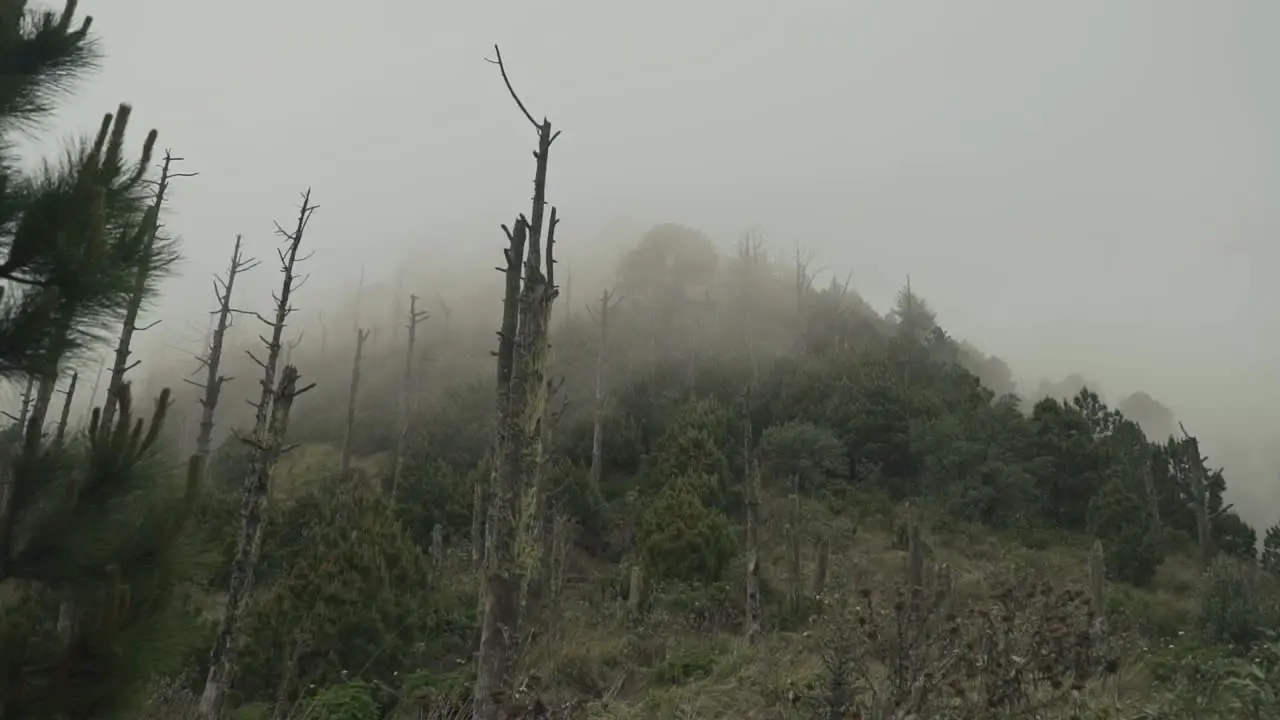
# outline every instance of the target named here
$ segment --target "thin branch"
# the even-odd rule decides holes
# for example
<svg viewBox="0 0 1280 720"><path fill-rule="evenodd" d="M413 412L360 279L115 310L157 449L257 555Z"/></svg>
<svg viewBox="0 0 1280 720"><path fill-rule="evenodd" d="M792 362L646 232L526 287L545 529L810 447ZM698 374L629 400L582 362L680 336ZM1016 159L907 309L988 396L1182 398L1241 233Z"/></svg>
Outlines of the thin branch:
<svg viewBox="0 0 1280 720"><path fill-rule="evenodd" d="M496 60L486 58L486 61L498 66L505 84L511 96L521 111L535 129L540 129L541 124L537 122L525 106L513 87L502 59L499 47L496 43L494 46Z"/></svg>

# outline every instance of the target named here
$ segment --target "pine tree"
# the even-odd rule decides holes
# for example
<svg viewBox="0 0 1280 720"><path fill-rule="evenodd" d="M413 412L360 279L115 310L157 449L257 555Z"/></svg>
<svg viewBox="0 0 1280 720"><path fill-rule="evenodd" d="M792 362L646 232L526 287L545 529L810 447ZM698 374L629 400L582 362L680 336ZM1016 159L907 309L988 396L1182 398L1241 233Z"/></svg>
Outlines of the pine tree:
<svg viewBox="0 0 1280 720"><path fill-rule="evenodd" d="M1280 574L1280 522L1266 529L1264 537L1263 546L1260 562L1263 569L1274 574Z"/></svg>
<svg viewBox="0 0 1280 720"><path fill-rule="evenodd" d="M22 0L0 2L0 64L4 65L0 83L0 250L5 254L0 264L0 379L23 375L48 376L59 361L74 358L78 352L92 345L121 319L149 234L138 232L151 194L144 180L156 134L149 133L139 163L133 164L124 158L124 137L131 109L127 104L104 117L95 140L75 143L55 161L45 161L35 173L23 174L12 149L17 132L31 129L52 112L54 100L97 63L96 41L89 35L89 18L73 30L72 19L76 3L70 1L63 13L27 11Z"/></svg>
<svg viewBox="0 0 1280 720"><path fill-rule="evenodd" d="M121 321L138 274L146 262L146 210L155 195L145 177L157 133L149 133L138 162L130 162L125 153L129 105L104 117L95 137L74 143L62 155L27 174L14 152L17 133L34 129L54 110L54 102L97 63L99 57L88 19L74 25L76 2L69 1L62 13L27 10L24 0L0 0L0 379L44 385L25 422L10 428L0 449L0 592L7 600L0 626L0 716L7 718L99 717L126 712L155 672L168 670L185 653L184 642L195 637L176 595L200 569L197 539L185 528L199 465L193 462L184 480L156 443L169 399L163 392L148 423L133 411L128 384L118 387L116 421L107 423L96 410L86 438L59 442L43 434L44 412L60 369L77 361ZM57 632L59 597L71 599L62 637Z"/></svg>

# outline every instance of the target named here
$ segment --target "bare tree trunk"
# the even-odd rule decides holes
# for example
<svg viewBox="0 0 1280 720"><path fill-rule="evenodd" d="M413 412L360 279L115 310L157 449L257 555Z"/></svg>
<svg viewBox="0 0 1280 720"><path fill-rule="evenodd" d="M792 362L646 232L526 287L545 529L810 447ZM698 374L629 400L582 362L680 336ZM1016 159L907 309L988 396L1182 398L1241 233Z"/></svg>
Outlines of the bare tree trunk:
<svg viewBox="0 0 1280 720"><path fill-rule="evenodd" d="M1198 553L1197 559L1200 572L1206 571L1212 562L1214 553L1209 507L1208 474L1204 463L1205 459L1200 453L1197 439L1189 435L1180 422L1179 427L1189 442L1190 462L1190 478L1193 509L1196 525Z"/></svg>
<svg viewBox="0 0 1280 720"><path fill-rule="evenodd" d="M273 705L272 720L287 720L293 707L292 698L294 687L297 683L299 661L309 647L307 639L297 639L294 644L289 654L284 660L280 682L277 687L276 697Z"/></svg>
<svg viewBox="0 0 1280 720"><path fill-rule="evenodd" d="M59 609L59 615L55 629L63 642L70 642L76 629L76 608L74 595L71 588L63 588ZM69 386L64 392L65 397L55 433L54 443L58 445L63 444L70 411L78 379L78 373L73 371Z"/></svg>
<svg viewBox="0 0 1280 720"><path fill-rule="evenodd" d="M253 459L242 494L240 530L224 614L219 625L205 686L199 706L200 717L210 720L217 720L223 711L226 693L237 669L236 636L250 601L257 561L261 551L267 493L271 473L283 449L282 441L286 432L292 403L299 393L297 388L298 372L293 366L286 366L282 371L279 385L271 401L271 418L260 445L256 446Z"/></svg>
<svg viewBox="0 0 1280 720"><path fill-rule="evenodd" d="M235 281L240 273L256 267L257 261L244 258L241 251L242 235L237 235L225 280L214 277L215 294L219 305L216 324L210 336L206 357L198 358L206 370L204 384L187 381L203 390L203 397L199 400L201 415L196 445L196 454L207 459L210 454L216 409L223 384L231 379L219 374L223 349L227 331L231 326L233 309L231 304Z"/></svg>
<svg viewBox="0 0 1280 720"><path fill-rule="evenodd" d="M595 390L593 414L592 454L589 478L592 492L598 496L602 480L603 460L604 421L606 415L607 399L608 321L609 311L617 305L617 301L611 295L610 291L606 290L602 294L598 312L588 306L588 312L599 331L595 375Z"/></svg>
<svg viewBox="0 0 1280 720"><path fill-rule="evenodd" d="M35 398L31 406L28 424L37 428L42 436L49 409L56 386L58 376L56 370L40 379L37 385Z"/></svg>
<svg viewBox="0 0 1280 720"><path fill-rule="evenodd" d="M55 433L55 442L60 444L64 442L66 431L68 424L70 412L74 397L78 380L78 372L73 371L70 381L66 390L63 391L65 398Z"/></svg>
<svg viewBox="0 0 1280 720"><path fill-rule="evenodd" d="M102 412L102 422L110 425L114 417L119 389L124 382L124 375L141 361L129 362L132 341L134 334L153 327L156 323L140 328L137 323L142 306L149 294L148 284L154 272L158 269L155 263L155 245L160 226L159 217L171 176L170 171L172 163L181 159L173 157L170 152L166 151L154 200L144 215L140 231L144 236L142 252L142 261L139 265L122 324Z"/></svg>
<svg viewBox="0 0 1280 720"><path fill-rule="evenodd" d="M356 415L359 382L363 348L365 341L369 335L368 331L357 329L356 338L356 346L351 378L345 430L341 460L341 476L344 481L349 481L351 469L353 437Z"/></svg>
<svg viewBox="0 0 1280 720"><path fill-rule="evenodd" d="M486 533L481 592L483 615L478 653L474 720L497 720L512 690L511 676L516 654L523 573L517 551L521 495L528 482L536 480L542 464L541 424L545 421L547 340L550 309L557 293L554 283L554 232L558 221L554 207L546 230L546 254L544 263L542 243L548 152L555 138L549 121L534 121L511 87L496 45L497 62L509 91L539 135L531 218L520 216L508 234L506 291L498 355L497 424Z"/></svg>
<svg viewBox="0 0 1280 720"><path fill-rule="evenodd" d="M748 641L753 643L759 639L762 631L762 614L760 592L759 557L759 466L752 453L751 406L750 389L745 398L743 428L743 459L744 485L746 505L746 538L747 552L746 575L746 634Z"/></svg>
<svg viewBox="0 0 1280 720"><path fill-rule="evenodd" d="M226 694L236 671L235 642L242 618L252 591L254 574L261 549L265 508L271 473L282 451L282 444L293 399L310 388L297 389L298 372L292 365L284 367L278 388L274 383L287 318L294 312L290 299L296 287L295 265L298 260L297 253L310 217L316 208L311 205L309 189L304 194L295 228L291 233L277 225L277 233L286 239L287 249L280 252L283 280L277 299L274 321L256 316L272 328L264 361L248 354L263 369L262 390L256 409L254 430L251 438L246 441L252 449L252 461L244 483L241 499L240 528L223 615L211 654L208 673L198 710L200 720L218 720L224 709Z"/></svg>
<svg viewBox="0 0 1280 720"><path fill-rule="evenodd" d="M286 341L283 360L285 365L292 364L293 353L300 345L304 337L305 331L300 331L298 335L291 341Z"/></svg>
<svg viewBox="0 0 1280 720"><path fill-rule="evenodd" d="M394 498L398 490L399 482L402 475L405 449L413 406L413 399L416 395L413 376L414 362L413 354L416 338L416 326L428 317L427 313L416 309L418 296L410 294L410 308L407 325L408 335L402 391L398 406L399 410L398 431L390 490L390 497Z"/></svg>
<svg viewBox="0 0 1280 720"><path fill-rule="evenodd" d="M1150 457L1144 457L1142 461L1141 474L1153 529L1162 547L1164 546L1165 536L1159 506L1159 495L1155 486Z"/></svg>
<svg viewBox="0 0 1280 720"><path fill-rule="evenodd" d="M97 371L94 384L92 388L88 406L86 409L86 414L82 420L82 424L88 420L91 415L95 405L97 394L100 388L102 378L106 365L106 358L104 355L100 360L98 373Z"/></svg>
<svg viewBox="0 0 1280 720"><path fill-rule="evenodd" d="M30 412L34 398L35 384L36 382L34 376L28 376L26 385L21 400L20 413L18 417L14 418L24 433L30 415Z"/></svg>

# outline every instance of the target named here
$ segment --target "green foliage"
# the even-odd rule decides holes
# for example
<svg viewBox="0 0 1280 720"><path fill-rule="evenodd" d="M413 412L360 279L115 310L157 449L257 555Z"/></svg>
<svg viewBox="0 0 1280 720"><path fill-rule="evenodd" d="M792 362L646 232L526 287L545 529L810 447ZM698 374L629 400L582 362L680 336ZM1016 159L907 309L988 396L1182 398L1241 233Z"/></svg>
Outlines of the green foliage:
<svg viewBox="0 0 1280 720"><path fill-rule="evenodd" d="M1280 522L1268 528L1265 532L1263 543L1263 548L1260 560L1261 567L1265 570L1274 574L1280 574Z"/></svg>
<svg viewBox="0 0 1280 720"><path fill-rule="evenodd" d="M732 415L716 401L709 399L689 403L680 409L667 427L655 450L646 460L647 471L651 482L660 487L678 480L687 484L703 504L714 507L722 504L730 472L729 453L733 440Z"/></svg>
<svg viewBox="0 0 1280 720"><path fill-rule="evenodd" d="M184 590L211 569L211 560L198 533L185 522L194 504L199 465L191 464L183 474L153 445L168 402L167 392L160 398L149 428L134 417L127 386L121 392L116 426L99 429L95 420L83 445L41 448L33 433L9 469L13 492L13 518L0 561L0 576L30 611L46 618L35 622L7 612L0 622L0 677L10 686L24 689L5 695L3 710L11 717L93 716L124 711L144 699L140 695L154 674L175 671L194 645L204 641L203 627L185 601ZM74 624L66 637L52 632L49 618L57 618L59 601L67 601Z"/></svg>
<svg viewBox="0 0 1280 720"><path fill-rule="evenodd" d="M1094 497L1089 506L1089 523L1091 532L1103 542L1108 578L1142 587L1150 584L1164 558L1158 539L1158 529L1152 526L1149 509L1142 499L1123 480L1112 480Z"/></svg>
<svg viewBox="0 0 1280 720"><path fill-rule="evenodd" d="M326 686L313 696L301 701L297 710L300 716L316 720L377 720L381 714L373 695L372 689L367 683L356 681Z"/></svg>
<svg viewBox="0 0 1280 720"><path fill-rule="evenodd" d="M395 672L405 667L426 666L424 658L447 656L469 637L469 629L450 628L457 611L470 605L449 606L447 597L422 594L429 576L426 558L397 521L391 506L373 487L362 485L319 489L328 498L313 521L308 524L284 575L266 593L256 610L248 636L238 688L248 698L271 698L286 658L299 649L300 682L327 685L339 681L344 670L361 672L361 676L390 682Z"/></svg>
<svg viewBox="0 0 1280 720"><path fill-rule="evenodd" d="M681 685L710 675L714 670L718 660L716 654L706 647L694 647L692 648L679 648L669 654L660 662L655 670L656 679L661 683L669 685Z"/></svg>
<svg viewBox="0 0 1280 720"><path fill-rule="evenodd" d="M843 445L837 436L829 430L806 421L795 421L768 427L763 434L760 443L760 452L765 459L771 475L780 486L790 489L793 477L803 492L826 487L828 481L844 479L848 476L849 468Z"/></svg>
<svg viewBox="0 0 1280 720"><path fill-rule="evenodd" d="M707 508L699 498L696 479L679 478L668 484L645 510L640 522L638 541L643 555L647 578L658 580L682 580L694 582L713 582L720 579L736 548L733 534L725 516L717 510Z"/></svg>
<svg viewBox="0 0 1280 720"><path fill-rule="evenodd" d="M1213 517L1211 521L1211 533L1218 550L1232 557L1251 562L1257 560L1257 532L1250 526L1233 510L1228 510Z"/></svg>
<svg viewBox="0 0 1280 720"><path fill-rule="evenodd" d="M1270 627L1277 618L1274 607L1269 605L1260 589L1256 568L1221 555L1211 566L1205 577L1198 596L1195 617L1196 628L1208 642L1244 648L1261 639L1264 628Z"/></svg>
<svg viewBox="0 0 1280 720"><path fill-rule="evenodd" d="M1047 397L1036 404L1032 412L1037 460L1036 476L1040 484L1041 511L1054 525L1065 529L1080 530L1086 527L1090 500L1104 483L1104 457L1088 418L1076 407Z"/></svg>
<svg viewBox="0 0 1280 720"><path fill-rule="evenodd" d="M421 547L429 547L433 528L438 524L443 526L447 538L469 538L471 529L471 508L474 500L472 487L480 474L484 480L490 471L486 461L467 472L459 472L443 460L436 457L411 456L405 463L402 479L397 489L396 508L397 516L414 541Z"/></svg>
<svg viewBox="0 0 1280 720"><path fill-rule="evenodd" d="M1245 654L1214 646L1202 646L1184 641L1171 645L1156 656L1150 664L1156 689L1161 693L1159 699L1146 708L1140 718L1154 720L1262 720L1276 717L1280 710L1280 643L1271 640L1257 643Z"/></svg>
<svg viewBox="0 0 1280 720"><path fill-rule="evenodd" d="M399 694L401 699L391 718L397 720L421 717L418 713L440 712L446 716L449 710L461 711L471 699L473 690L475 669L471 663L460 668L447 672L420 670L406 675L401 685Z"/></svg>

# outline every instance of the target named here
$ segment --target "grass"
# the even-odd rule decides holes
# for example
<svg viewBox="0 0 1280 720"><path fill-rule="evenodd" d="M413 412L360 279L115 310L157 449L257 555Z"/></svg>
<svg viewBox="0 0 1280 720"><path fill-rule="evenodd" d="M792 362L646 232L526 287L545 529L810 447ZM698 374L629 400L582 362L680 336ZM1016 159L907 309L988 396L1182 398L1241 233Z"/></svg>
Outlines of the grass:
<svg viewBox="0 0 1280 720"><path fill-rule="evenodd" d="M521 670L551 706L587 697L582 717L621 720L688 718L792 719L813 718L799 703L823 674L821 625L816 618L792 618L750 646L732 621L694 629L685 618L666 610L670 598L658 594L644 618L628 617L621 597L602 599L588 582L574 587L563 599L562 615L552 631L530 645ZM1087 586L1088 538L1055 535L1022 541L977 527L944 519L925 511L924 536L935 562L949 565L959 601L984 598L1016 568L1074 586ZM805 503L806 526L827 537L832 547L828 586L833 594L849 594L861 588L889 588L904 576L906 553L895 544L895 528L906 512L881 506L873 523L833 516L818 503ZM1107 587L1111 603L1147 617L1157 627L1172 631L1189 626L1196 585L1196 570L1190 557L1180 551L1167 559L1150 588ZM1143 643L1128 637L1120 672L1088 689L1090 702L1116 708L1137 707L1147 700L1151 684L1146 668ZM762 569L766 584L775 587L786 581L785 552L781 528L790 509L788 502L775 498L767 502L762 531ZM728 588L742 587L740 567L734 567L727 580ZM804 575L814 572L812 546L804 554Z"/></svg>

